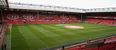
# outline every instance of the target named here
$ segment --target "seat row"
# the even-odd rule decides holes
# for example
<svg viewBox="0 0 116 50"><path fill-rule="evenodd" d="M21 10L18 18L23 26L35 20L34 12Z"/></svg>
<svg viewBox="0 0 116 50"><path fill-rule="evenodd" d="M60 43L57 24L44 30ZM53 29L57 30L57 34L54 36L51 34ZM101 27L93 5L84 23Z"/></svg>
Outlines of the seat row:
<svg viewBox="0 0 116 50"><path fill-rule="evenodd" d="M99 19L93 18L89 18L85 21L88 23L98 24L109 25L116 26L116 20L112 19Z"/></svg>
<svg viewBox="0 0 116 50"><path fill-rule="evenodd" d="M41 15L35 15L37 16L30 15L26 15L28 16L24 15L21 16L19 15L14 14L16 15L13 14L9 14L11 15L7 15L6 19L5 17L6 23L11 24L54 24L67 23L75 23L79 22L78 18L74 16L63 16L65 15L61 16L58 16L54 15L56 16L52 15L51 16Z"/></svg>

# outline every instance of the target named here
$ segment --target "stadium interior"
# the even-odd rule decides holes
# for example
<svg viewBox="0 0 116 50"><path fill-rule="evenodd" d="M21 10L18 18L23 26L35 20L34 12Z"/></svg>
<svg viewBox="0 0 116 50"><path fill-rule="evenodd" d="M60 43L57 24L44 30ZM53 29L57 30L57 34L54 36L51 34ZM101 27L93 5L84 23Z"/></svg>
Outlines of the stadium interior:
<svg viewBox="0 0 116 50"><path fill-rule="evenodd" d="M0 0L0 50L116 50L116 7L104 8L83 9L77 8L64 7L56 6L36 5L32 4L18 3L8 3L8 0ZM82 29L68 28L70 27L64 28L66 26L70 26L74 27L75 26L82 27ZM46 35L45 37L41 35ZM96 33L97 34L92 34L92 33ZM20 33L22 34L20 37ZM34 37L36 36L39 38ZM37 36L38 34L40 36ZM79 32L79 36L78 34ZM31 31L28 31L29 30ZM99 30L101 31L98 31ZM89 32L90 31L92 32ZM26 36L28 37L25 37ZM97 37L94 37L95 36Z"/></svg>

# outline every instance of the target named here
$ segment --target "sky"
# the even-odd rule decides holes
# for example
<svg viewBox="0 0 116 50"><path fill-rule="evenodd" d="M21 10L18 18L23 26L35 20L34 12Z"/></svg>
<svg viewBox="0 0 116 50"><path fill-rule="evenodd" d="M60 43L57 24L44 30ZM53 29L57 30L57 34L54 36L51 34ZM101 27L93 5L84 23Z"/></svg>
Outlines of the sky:
<svg viewBox="0 0 116 50"><path fill-rule="evenodd" d="M66 7L79 8L89 9L92 8L103 8L112 7L116 7L116 0L8 0L8 2L14 2L27 3L32 4L45 5L57 6Z"/></svg>

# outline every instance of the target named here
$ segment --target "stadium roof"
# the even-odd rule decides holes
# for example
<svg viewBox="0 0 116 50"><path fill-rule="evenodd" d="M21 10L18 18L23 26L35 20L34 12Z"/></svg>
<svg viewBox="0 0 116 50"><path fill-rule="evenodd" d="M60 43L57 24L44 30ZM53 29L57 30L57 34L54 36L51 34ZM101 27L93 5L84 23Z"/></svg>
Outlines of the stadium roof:
<svg viewBox="0 0 116 50"><path fill-rule="evenodd" d="M0 8L4 8L8 7L8 3L7 0L0 0Z"/></svg>
<svg viewBox="0 0 116 50"><path fill-rule="evenodd" d="M116 0L8 0L9 6L9 8L16 9L24 9L39 10L46 10L55 11L59 11L74 12L83 12L81 13L88 12L116 12Z"/></svg>
<svg viewBox="0 0 116 50"><path fill-rule="evenodd" d="M91 8L99 8L112 7L116 7L116 0L9 0L9 2L16 2L25 3L32 4L45 5L57 6L66 7L79 8L83 8L85 9L88 8L86 9Z"/></svg>

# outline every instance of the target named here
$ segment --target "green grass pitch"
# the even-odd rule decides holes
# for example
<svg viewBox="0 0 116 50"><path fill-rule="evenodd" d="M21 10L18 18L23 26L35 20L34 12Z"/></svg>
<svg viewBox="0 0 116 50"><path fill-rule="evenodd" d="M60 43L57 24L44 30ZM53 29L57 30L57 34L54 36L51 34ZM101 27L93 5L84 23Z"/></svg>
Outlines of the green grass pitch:
<svg viewBox="0 0 116 50"><path fill-rule="evenodd" d="M116 34L116 27L110 26L101 25L93 24L82 23L79 23L75 24L48 24L32 25L13 25L12 24L10 33L11 37L11 47L12 49L10 50L41 50L45 48L49 48L57 46L60 46L70 43L78 42L89 39L95 39L101 37L107 36L112 34ZM81 26L85 28L83 29L78 29L64 28L64 26L70 26L68 25L75 26Z"/></svg>

